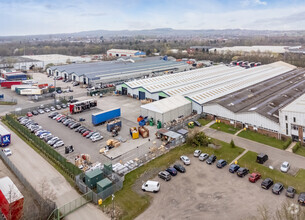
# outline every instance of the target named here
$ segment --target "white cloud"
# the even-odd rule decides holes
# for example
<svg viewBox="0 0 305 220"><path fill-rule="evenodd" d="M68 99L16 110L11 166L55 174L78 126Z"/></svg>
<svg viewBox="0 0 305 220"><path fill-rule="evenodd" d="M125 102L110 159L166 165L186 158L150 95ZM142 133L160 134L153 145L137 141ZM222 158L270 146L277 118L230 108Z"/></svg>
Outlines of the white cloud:
<svg viewBox="0 0 305 220"><path fill-rule="evenodd" d="M266 6L267 4L267 2L266 1L256 0L243 0L242 2L241 0L241 4L243 7L254 6Z"/></svg>

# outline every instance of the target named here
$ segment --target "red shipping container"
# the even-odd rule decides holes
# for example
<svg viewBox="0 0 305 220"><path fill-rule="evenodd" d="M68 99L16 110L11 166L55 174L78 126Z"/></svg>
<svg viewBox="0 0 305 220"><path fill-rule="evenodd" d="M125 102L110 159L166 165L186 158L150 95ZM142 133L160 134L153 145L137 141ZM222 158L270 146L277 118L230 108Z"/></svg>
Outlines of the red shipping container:
<svg viewBox="0 0 305 220"><path fill-rule="evenodd" d="M40 89L46 87L48 87L48 84L39 84L38 86Z"/></svg>
<svg viewBox="0 0 305 220"><path fill-rule="evenodd" d="M1 85L1 87L11 88L12 85L20 85L23 83L20 81L5 81L7 82L2 82Z"/></svg>
<svg viewBox="0 0 305 220"><path fill-rule="evenodd" d="M24 197L9 177L5 177L0 179L0 207L1 211L8 220L18 220L22 218L23 213L23 209Z"/></svg>

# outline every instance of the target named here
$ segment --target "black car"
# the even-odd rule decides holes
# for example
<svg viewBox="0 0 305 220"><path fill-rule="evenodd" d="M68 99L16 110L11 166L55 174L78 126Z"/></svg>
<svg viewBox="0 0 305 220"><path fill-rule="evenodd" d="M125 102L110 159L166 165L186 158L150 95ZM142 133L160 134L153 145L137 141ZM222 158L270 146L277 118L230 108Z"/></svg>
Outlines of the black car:
<svg viewBox="0 0 305 220"><path fill-rule="evenodd" d="M186 169L184 168L185 167L180 164L175 164L174 167L176 170L182 173L185 173L186 171Z"/></svg>
<svg viewBox="0 0 305 220"><path fill-rule="evenodd" d="M272 192L275 194L279 195L284 188L283 184L281 183L275 183L272 189Z"/></svg>
<svg viewBox="0 0 305 220"><path fill-rule="evenodd" d="M231 164L229 170L230 173L234 173L241 167L239 165L235 164Z"/></svg>
<svg viewBox="0 0 305 220"><path fill-rule="evenodd" d="M177 170L175 168L171 167L170 167L167 169L165 170L173 176L176 176L177 174Z"/></svg>
<svg viewBox="0 0 305 220"><path fill-rule="evenodd" d="M296 191L294 188L295 187L289 186L288 187L286 191L286 196L292 198L294 198Z"/></svg>
<svg viewBox="0 0 305 220"><path fill-rule="evenodd" d="M249 170L246 168L241 167L241 169L240 167L237 171L237 175L240 177L243 177L249 173Z"/></svg>
<svg viewBox="0 0 305 220"><path fill-rule="evenodd" d="M218 168L222 168L227 165L227 161L226 161L222 159L218 160L218 161L216 165Z"/></svg>
<svg viewBox="0 0 305 220"><path fill-rule="evenodd" d="M73 129L78 127L82 125L79 123L75 123L69 127L71 128L69 129Z"/></svg>
<svg viewBox="0 0 305 220"><path fill-rule="evenodd" d="M261 153L257 155L257 157L256 162L262 164L266 161L268 160L268 155L264 154L265 153Z"/></svg>
<svg viewBox="0 0 305 220"><path fill-rule="evenodd" d="M77 128L76 127L75 132L79 132L80 130L81 129L85 127L81 126Z"/></svg>
<svg viewBox="0 0 305 220"><path fill-rule="evenodd" d="M270 178L266 178L266 180L265 178L261 184L261 187L264 189L268 190L273 184L273 180Z"/></svg>
<svg viewBox="0 0 305 220"><path fill-rule="evenodd" d="M206 161L206 163L210 165L214 163L216 161L217 157L215 155L211 155Z"/></svg>
<svg viewBox="0 0 305 220"><path fill-rule="evenodd" d="M305 192L301 192L303 193L300 193L298 198L298 202L300 205L305 206Z"/></svg>
<svg viewBox="0 0 305 220"><path fill-rule="evenodd" d="M34 115L38 115L39 114L37 110L33 110L32 113Z"/></svg>

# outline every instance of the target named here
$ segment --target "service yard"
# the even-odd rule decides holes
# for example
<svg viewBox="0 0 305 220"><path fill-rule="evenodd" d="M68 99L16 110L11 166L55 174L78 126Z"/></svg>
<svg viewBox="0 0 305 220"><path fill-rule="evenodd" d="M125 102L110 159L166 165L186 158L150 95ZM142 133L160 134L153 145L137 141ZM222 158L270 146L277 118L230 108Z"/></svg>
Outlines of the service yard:
<svg viewBox="0 0 305 220"><path fill-rule="evenodd" d="M249 174L242 178L239 177L235 174L228 172L228 165L221 169L217 168L215 164L207 166L206 162L202 162L190 155L191 165L186 167L186 173L179 173L170 180L166 182L157 177L153 180L159 181L161 186L159 192L155 194L142 192L142 194L150 194L153 198L152 203L146 211L136 219L229 219L245 219L254 216L259 217L258 208L264 206L273 214L277 208L280 208L283 202L287 200L291 202L296 202L296 199L290 199L285 196L285 191L280 195L274 195L271 191L271 187L269 190L265 190L260 187L262 180L252 183L248 181Z"/></svg>

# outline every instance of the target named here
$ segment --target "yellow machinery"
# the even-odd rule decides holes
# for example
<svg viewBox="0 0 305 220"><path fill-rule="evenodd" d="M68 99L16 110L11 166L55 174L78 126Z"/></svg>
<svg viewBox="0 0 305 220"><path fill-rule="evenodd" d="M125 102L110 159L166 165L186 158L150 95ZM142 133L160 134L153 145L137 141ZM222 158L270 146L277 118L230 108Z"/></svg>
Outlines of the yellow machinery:
<svg viewBox="0 0 305 220"><path fill-rule="evenodd" d="M192 121L188 123L188 128L194 128L194 122Z"/></svg>

